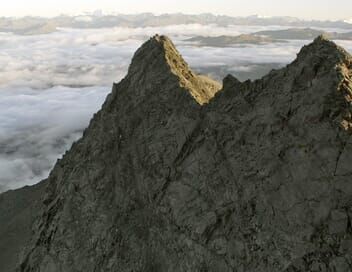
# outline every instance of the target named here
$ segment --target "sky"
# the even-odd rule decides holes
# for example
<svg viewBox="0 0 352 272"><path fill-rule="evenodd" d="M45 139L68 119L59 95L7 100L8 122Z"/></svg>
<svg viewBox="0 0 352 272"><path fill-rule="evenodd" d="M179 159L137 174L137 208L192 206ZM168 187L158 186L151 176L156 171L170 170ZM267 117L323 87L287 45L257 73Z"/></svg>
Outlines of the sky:
<svg viewBox="0 0 352 272"><path fill-rule="evenodd" d="M290 16L308 19L330 20L349 19L352 17L352 0L294 0L248 0L244 1L236 0L180 0L176 1L154 0L145 1L137 0L78 0L13 0L7 1L3 0L1 4L0 16L15 16L19 17L27 15L50 17L62 14L67 14L74 15L97 10L101 10L107 13L123 13L128 14L132 13L151 12L158 14L163 13L174 13L179 12L191 14L204 13L210 13L237 16L259 15L264 16Z"/></svg>

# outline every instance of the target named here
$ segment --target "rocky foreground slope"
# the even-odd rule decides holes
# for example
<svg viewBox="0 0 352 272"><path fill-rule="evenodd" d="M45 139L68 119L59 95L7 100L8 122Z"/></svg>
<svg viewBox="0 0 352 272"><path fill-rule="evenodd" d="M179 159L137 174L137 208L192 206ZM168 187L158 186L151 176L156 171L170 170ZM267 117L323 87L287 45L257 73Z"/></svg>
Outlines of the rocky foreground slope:
<svg viewBox="0 0 352 272"><path fill-rule="evenodd" d="M94 117L83 136L57 164L46 181L47 187L41 215L33 227L34 233L17 271L69 272L74 271L271 271L351 271L352 267L352 115L352 58L347 52L321 36L302 49L294 62L281 70L273 71L260 80L241 82L231 76L225 77L222 90L212 98L219 89L218 85L191 72L168 38L158 35L144 44L135 55L126 78L114 86L102 108Z"/></svg>

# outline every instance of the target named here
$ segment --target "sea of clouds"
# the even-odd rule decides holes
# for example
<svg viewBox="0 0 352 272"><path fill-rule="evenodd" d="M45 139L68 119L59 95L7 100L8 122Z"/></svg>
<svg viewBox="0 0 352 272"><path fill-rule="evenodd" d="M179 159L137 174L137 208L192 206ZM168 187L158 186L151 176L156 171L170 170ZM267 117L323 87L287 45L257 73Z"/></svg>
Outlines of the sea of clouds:
<svg viewBox="0 0 352 272"><path fill-rule="evenodd" d="M177 26L138 28L80 29L63 29L51 34L28 36L21 36L8 33L0 33L0 192L5 190L33 184L47 177L56 160L78 139L94 113L99 110L106 96L110 92L112 83L120 81L125 75L134 52L145 40L156 33L164 34L171 37L186 60L194 70L205 72L218 79L222 78L229 72L244 77L255 77L274 67L280 67L292 61L301 47L309 41L294 41L263 45L236 46L228 48L199 47L183 40L198 35L235 35L263 30L285 28L278 26L267 27L243 26L222 27L211 25L179 25ZM339 41L341 45L352 52L352 42ZM255 72L258 67L266 67Z"/></svg>

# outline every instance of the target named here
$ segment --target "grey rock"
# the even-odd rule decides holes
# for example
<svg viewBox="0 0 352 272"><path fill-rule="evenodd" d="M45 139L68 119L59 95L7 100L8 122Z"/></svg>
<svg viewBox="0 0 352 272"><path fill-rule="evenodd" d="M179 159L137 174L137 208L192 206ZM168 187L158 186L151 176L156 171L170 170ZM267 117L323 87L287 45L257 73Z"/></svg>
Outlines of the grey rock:
<svg viewBox="0 0 352 272"><path fill-rule="evenodd" d="M40 200L45 191L45 181L33 186L28 186L18 190L10 191L0 194L0 271L5 272L15 271L15 269L18 264L19 259L25 248L29 243L32 233L31 227L40 214L41 208L40 209L41 204Z"/></svg>
<svg viewBox="0 0 352 272"><path fill-rule="evenodd" d="M134 55L127 77L114 86L102 108L94 117L83 136L55 166L48 179L41 218L35 225L31 244L18 267L18 271L68 272L73 271L331 271L351 271L352 259L350 251L352 236L352 182L348 164L350 136L352 131L351 114L352 58L348 53L323 37L319 37L311 44L303 48L294 62L282 69L273 71L260 80L241 82L231 76L225 77L222 90L218 91L218 85L191 72L168 38L156 36L144 44Z"/></svg>

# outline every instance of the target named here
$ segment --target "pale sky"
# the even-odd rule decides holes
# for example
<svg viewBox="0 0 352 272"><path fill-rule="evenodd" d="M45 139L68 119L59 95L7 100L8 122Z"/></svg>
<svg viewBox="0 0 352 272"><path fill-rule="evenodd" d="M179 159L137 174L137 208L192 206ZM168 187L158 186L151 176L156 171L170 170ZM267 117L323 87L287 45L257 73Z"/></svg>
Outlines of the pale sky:
<svg viewBox="0 0 352 272"><path fill-rule="evenodd" d="M80 14L100 9L107 13L115 12L128 14L132 13L151 12L158 14L163 13L174 13L179 12L196 14L205 12L235 16L246 16L256 14L266 16L291 16L309 19L327 19L331 20L342 19L350 19L352 16L352 0L247 0L243 1L235 0L174 0L170 1L162 0L126 0L122 1L118 0L1 0L0 16L19 16L30 15L50 17L62 14Z"/></svg>

